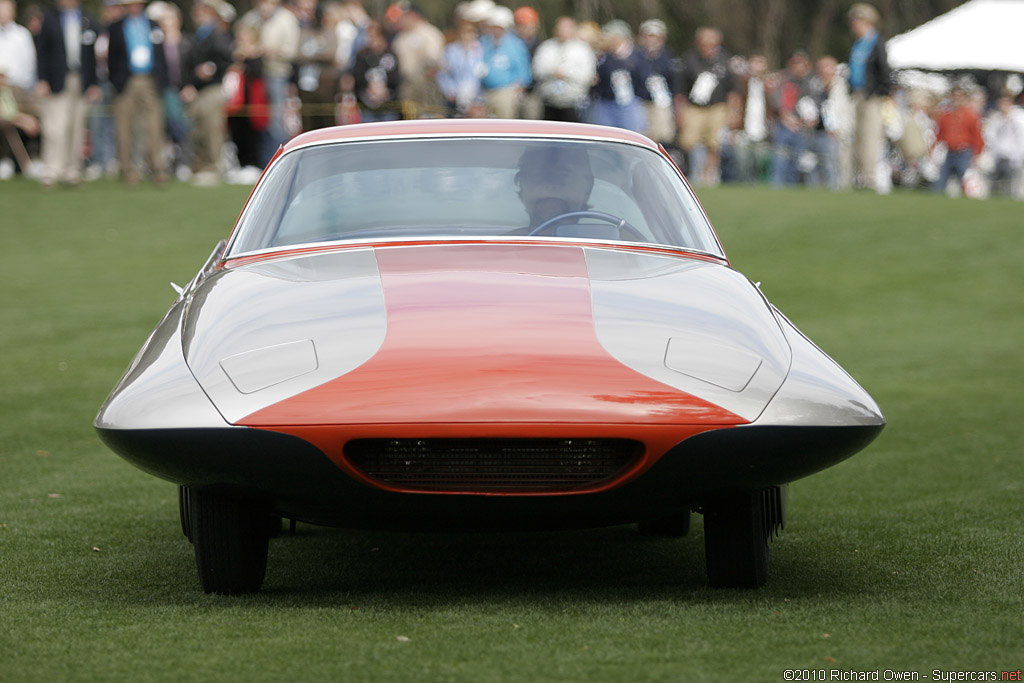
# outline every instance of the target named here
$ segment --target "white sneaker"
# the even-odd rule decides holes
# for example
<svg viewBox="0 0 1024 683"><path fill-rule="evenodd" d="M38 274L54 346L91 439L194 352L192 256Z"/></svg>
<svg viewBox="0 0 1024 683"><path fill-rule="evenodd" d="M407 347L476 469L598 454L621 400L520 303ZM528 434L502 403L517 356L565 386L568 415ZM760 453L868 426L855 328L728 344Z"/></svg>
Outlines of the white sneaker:
<svg viewBox="0 0 1024 683"><path fill-rule="evenodd" d="M15 164L11 159L5 158L0 161L0 181L8 180L15 175Z"/></svg>

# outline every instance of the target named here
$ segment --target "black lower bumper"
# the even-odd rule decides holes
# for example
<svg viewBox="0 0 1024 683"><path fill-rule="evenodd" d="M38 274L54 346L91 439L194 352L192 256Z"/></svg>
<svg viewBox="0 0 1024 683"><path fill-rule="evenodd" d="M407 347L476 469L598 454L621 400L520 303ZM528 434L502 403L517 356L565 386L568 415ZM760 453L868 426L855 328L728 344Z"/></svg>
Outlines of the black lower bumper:
<svg viewBox="0 0 1024 683"><path fill-rule="evenodd" d="M216 487L260 498L281 515L321 525L374 529L549 530L606 526L666 516L731 491L751 491L791 482L837 463L867 446L881 431L882 425L829 427L749 426L707 431L680 442L640 476L614 488L599 492L556 495L485 495L429 493L398 493L370 487L348 476L315 446L297 437L269 431L237 427L221 429L98 430L106 445L141 469L169 481L195 487Z"/></svg>

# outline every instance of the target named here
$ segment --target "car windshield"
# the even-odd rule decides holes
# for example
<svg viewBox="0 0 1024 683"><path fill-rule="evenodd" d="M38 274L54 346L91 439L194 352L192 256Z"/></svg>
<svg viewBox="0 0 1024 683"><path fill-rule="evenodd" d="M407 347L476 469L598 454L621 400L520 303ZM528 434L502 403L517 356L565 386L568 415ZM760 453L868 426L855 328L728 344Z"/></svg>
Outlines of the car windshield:
<svg viewBox="0 0 1024 683"><path fill-rule="evenodd" d="M630 144L599 141L502 138L440 138L342 142L296 149L280 159L261 182L243 217L227 256L329 241L379 241L414 239L538 238L614 241L653 244L724 255L697 202L672 165L657 152Z"/></svg>

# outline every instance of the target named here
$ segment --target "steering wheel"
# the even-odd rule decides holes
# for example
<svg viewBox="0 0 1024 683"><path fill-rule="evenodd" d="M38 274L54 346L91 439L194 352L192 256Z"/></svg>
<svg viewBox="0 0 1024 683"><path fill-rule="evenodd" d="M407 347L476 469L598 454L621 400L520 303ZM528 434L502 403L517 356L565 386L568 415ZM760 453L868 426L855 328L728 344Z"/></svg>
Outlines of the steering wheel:
<svg viewBox="0 0 1024 683"><path fill-rule="evenodd" d="M566 220L587 218L605 221L614 225L621 231L625 231L633 237L635 241L644 242L648 241L638 230L624 219L609 213L591 210L577 210L564 213L547 220L529 232L527 236L536 236L560 222Z"/></svg>

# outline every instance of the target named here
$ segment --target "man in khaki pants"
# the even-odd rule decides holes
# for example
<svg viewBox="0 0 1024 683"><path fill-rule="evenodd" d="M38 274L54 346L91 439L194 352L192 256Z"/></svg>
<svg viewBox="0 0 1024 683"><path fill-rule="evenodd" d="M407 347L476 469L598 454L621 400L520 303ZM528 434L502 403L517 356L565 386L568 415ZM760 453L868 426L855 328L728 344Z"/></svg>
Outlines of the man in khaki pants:
<svg viewBox="0 0 1024 683"><path fill-rule="evenodd" d="M141 126L143 146L154 182L161 184L167 180L162 155L164 143L164 118L160 93L168 82L167 66L162 46L164 35L156 23L149 20L144 13L144 3L140 0L120 0L126 7L125 17L110 26L108 59L110 79L116 93L114 99L115 132L119 160L124 180L130 184L138 184L141 173L132 159L137 125Z"/></svg>
<svg viewBox="0 0 1024 683"><path fill-rule="evenodd" d="M42 116L42 154L45 168L42 178L43 185L49 187L58 181L73 185L81 183L83 162L85 120L89 105L100 98L95 65L94 45L100 28L97 21L81 10L79 0L60 0L58 7L50 10L45 14L38 42L38 80L36 88Z"/></svg>
<svg viewBox="0 0 1024 683"><path fill-rule="evenodd" d="M192 17L197 27L192 47L185 58L184 83L182 98L187 104L192 126L194 184L200 185L214 185L220 180L219 165L225 136L224 99L222 84L225 73L232 63L231 37L222 29L217 6L213 4L222 0L198 0L193 4Z"/></svg>

